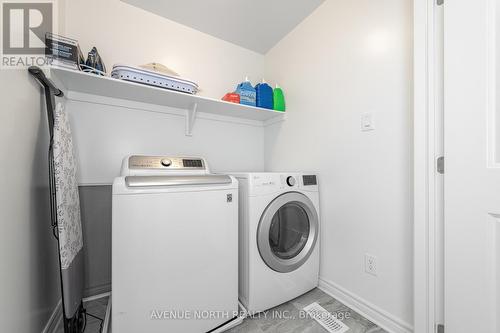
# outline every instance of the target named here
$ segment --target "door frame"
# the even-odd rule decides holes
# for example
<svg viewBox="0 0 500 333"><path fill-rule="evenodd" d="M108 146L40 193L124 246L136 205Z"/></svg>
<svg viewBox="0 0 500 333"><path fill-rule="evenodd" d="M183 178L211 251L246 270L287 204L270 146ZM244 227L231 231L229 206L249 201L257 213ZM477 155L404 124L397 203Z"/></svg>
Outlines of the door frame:
<svg viewBox="0 0 500 333"><path fill-rule="evenodd" d="M436 299L435 278L436 250L436 235L435 228L437 220L435 214L437 198L435 190L435 158L436 154L435 143L437 139L435 129L435 119L437 114L435 84L436 71L434 58L435 54L435 0L414 0L414 26L413 101L413 205L414 241L414 333L434 333L436 329L436 310L435 303Z"/></svg>

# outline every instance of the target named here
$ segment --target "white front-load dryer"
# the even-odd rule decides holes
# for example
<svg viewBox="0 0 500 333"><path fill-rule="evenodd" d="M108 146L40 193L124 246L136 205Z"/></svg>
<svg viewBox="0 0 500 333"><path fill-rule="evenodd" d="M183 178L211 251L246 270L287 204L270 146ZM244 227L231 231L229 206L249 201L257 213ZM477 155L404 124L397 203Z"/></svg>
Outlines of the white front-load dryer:
<svg viewBox="0 0 500 333"><path fill-rule="evenodd" d="M319 264L319 233L320 229L318 184L316 175L296 173L239 173L233 174L239 181L239 299L250 313L264 311L301 295L318 286Z"/></svg>

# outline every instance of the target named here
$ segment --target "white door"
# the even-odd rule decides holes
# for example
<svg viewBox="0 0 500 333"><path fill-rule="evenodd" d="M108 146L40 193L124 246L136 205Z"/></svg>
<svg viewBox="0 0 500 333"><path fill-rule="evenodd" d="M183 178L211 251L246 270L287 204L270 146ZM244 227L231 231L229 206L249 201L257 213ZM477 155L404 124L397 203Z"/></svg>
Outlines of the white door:
<svg viewBox="0 0 500 333"><path fill-rule="evenodd" d="M453 333L500 333L500 139L500 77L497 72L500 67L500 17L499 12L500 0L445 0L445 153L445 331Z"/></svg>

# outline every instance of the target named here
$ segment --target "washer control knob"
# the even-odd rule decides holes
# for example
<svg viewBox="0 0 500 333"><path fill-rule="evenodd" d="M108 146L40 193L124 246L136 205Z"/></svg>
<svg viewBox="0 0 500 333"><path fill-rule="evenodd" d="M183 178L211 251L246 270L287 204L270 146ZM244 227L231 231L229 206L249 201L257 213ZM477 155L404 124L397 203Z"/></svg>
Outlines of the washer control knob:
<svg viewBox="0 0 500 333"><path fill-rule="evenodd" d="M287 177L287 181L286 179L288 185L291 187L295 186L296 182L296 179L292 176Z"/></svg>
<svg viewBox="0 0 500 333"><path fill-rule="evenodd" d="M171 166L172 162L170 159L163 159L159 162L165 167L167 167Z"/></svg>

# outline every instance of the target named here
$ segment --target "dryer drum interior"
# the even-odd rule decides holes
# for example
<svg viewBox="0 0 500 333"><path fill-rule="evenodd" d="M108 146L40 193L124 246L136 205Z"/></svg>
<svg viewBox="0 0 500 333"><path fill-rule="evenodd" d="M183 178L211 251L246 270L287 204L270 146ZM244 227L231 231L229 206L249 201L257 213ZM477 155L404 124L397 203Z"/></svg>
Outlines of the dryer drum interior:
<svg viewBox="0 0 500 333"><path fill-rule="evenodd" d="M303 194L295 192L288 192L278 197L271 202L264 212L259 223L257 234L257 241L259 252L263 260L273 270L284 273L294 271L307 261L315 246L319 229L318 215L314 206L311 200Z"/></svg>

